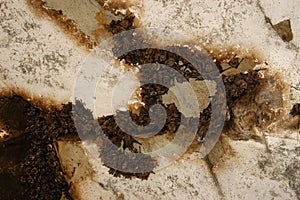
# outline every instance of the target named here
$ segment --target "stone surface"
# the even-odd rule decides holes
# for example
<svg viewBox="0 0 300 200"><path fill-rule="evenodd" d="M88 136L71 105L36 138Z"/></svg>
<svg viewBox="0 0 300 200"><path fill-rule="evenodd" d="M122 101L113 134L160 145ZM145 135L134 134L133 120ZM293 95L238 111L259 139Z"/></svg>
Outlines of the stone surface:
<svg viewBox="0 0 300 200"><path fill-rule="evenodd" d="M255 132L263 140L235 140L226 137L226 142L219 143L208 159L200 159L197 145L189 149L187 153L178 160L165 168L158 170L146 181L135 179L116 178L109 174L107 168L103 166L99 160L82 150L82 146L78 143L66 142L59 142L57 151L68 175L73 182L72 193L77 199L296 199L300 199L299 166L299 118L293 118L287 114L295 103L300 103L300 58L299 51L300 37L299 14L300 6L300 1L268 0L237 0L208 1L162 0L145 0L138 3L143 5L142 9L138 6L133 6L129 9L138 14L139 22L141 27L163 27L182 32L192 37L197 42L203 45L217 55L223 53L212 49L216 47L223 50L230 47L234 47L239 55L246 54L253 51L257 53L262 61L261 67L270 69L274 74L279 73L281 78L288 90L281 90L270 86L269 91L260 94L260 105L267 99L272 100L271 105L267 106L275 109L274 113L279 112L278 107L282 110L282 118L270 123L267 130ZM2 93L9 91L24 94L30 99L40 99L45 104L53 103L57 104L64 103L71 100L73 87L77 74L89 51L79 46L48 18L37 17L24 1L10 0L2 0L0 5L0 89ZM108 105L112 96L112 90L117 77L122 77L125 70L125 66L118 68L114 68L107 71L99 86L97 110L97 115L112 114L112 110ZM288 43L284 42L266 20L270 19L273 25L289 18L294 38ZM92 150L86 152L94 151L94 147L86 146ZM87 171L95 172L84 176ZM80 10L74 11L77 17ZM90 165L77 163L87 163L88 159ZM76 158L70 161L69 156ZM287 125L294 126L291 130ZM275 85L279 84L275 78ZM277 98L272 98L275 93ZM242 109L236 112L242 113ZM71 168L75 169L73 174Z"/></svg>
<svg viewBox="0 0 300 200"><path fill-rule="evenodd" d="M279 172L278 174L266 173L263 168L268 166L268 163L262 163L263 157L271 157L272 155L268 154L265 145L252 141L230 141L230 145L233 150L235 155L224 162L221 168L216 168L215 170L223 192L226 199L291 199L297 199L297 195L289 185L289 180L282 178L274 178L274 176L282 174ZM269 164L272 169L276 167L275 163ZM282 154L277 156L282 158Z"/></svg>

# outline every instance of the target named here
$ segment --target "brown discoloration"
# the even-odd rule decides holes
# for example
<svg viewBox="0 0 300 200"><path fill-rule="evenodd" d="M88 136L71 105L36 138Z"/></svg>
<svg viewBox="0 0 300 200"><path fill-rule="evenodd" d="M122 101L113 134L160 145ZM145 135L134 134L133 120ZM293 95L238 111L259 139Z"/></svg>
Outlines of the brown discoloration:
<svg viewBox="0 0 300 200"><path fill-rule="evenodd" d="M98 43L100 42L99 38L100 36L106 38L108 38L112 36L112 35L107 28L111 22L111 20L109 19L104 11L99 11L96 16L96 20L98 21L99 27L100 28L95 29L92 34L95 36L97 44Z"/></svg>
<svg viewBox="0 0 300 200"><path fill-rule="evenodd" d="M7 111L12 109L8 105L16 105L16 113L30 121L26 127L15 124L16 128L22 130L22 134L28 134L30 139L34 136L33 142L46 142L47 145L52 145L55 140L61 138L72 141L78 141L79 140L71 115L71 103L54 107L53 102L45 103L45 99L36 99L30 102L18 96L9 95L11 97L3 97L7 102L12 103L0 108ZM248 103L258 94L264 90L264 84L266 80L261 78L258 71L253 70L246 73L241 73L231 76L223 76L223 78L227 94L227 100L230 117L226 125L227 129L227 134L230 138L237 139L251 139L260 140L260 136L251 135L248 137L244 137L239 130L233 133L232 130L236 130L235 113L233 112L236 106L242 106L241 109L247 110ZM141 151L134 146L134 143L141 145L137 140L118 129L116 124L112 122L113 116L108 116L100 118L96 122L90 112L86 110L82 104L79 104L78 111L84 116L83 119L89 120L80 122L81 126L75 127L93 134L86 135L85 139L93 139L97 137L97 132L92 131L91 127L98 131L98 122L103 130L108 139L114 144L119 147L123 144L123 148L135 153ZM142 101L148 105L138 113L131 113L133 118L136 123L144 126L148 124L147 115L149 105L155 103L159 102L159 95L153 95L153 91L164 93L163 88L154 85L147 87L144 86L141 95ZM209 162L211 166L220 166L230 149L221 139L219 143L208 157ZM170 117L161 133L175 132L180 122L180 115L174 106L165 107L172 112L167 113ZM210 121L210 106L200 114L200 121L197 139L204 140ZM148 178L151 173L129 173L109 168L109 172L117 177L123 176L126 178L136 177L144 180ZM61 166L54 150L43 149L44 147L38 145L37 149L31 152L28 156L36 156L41 148L47 154L54 156L52 160ZM250 112L242 117L244 121L251 122L258 127L262 124L257 120L257 113ZM39 113L37 118L29 118L23 112L25 106L35 109L32 110ZM4 113L1 116L1 123L5 122L14 123L17 117L12 118ZM202 144L196 141L188 151L190 154ZM162 61L167 61L169 65L173 66L179 60L175 55L174 62L168 61L168 57ZM100 152L102 152L102 159L112 160L108 153L104 154L100 147ZM153 58L161 58L162 55L154 53ZM32 169L33 165L28 165L23 170ZM149 59L148 53L140 54L140 59L144 54ZM245 104L237 104L241 101L245 101ZM45 105L39 108L33 105ZM152 169L156 166L154 159ZM46 128L39 131L40 126ZM104 137L99 142L103 144ZM42 134L48 135L43 139ZM22 92L25 97L27 92ZM30 125L31 128L24 131ZM55 168L60 172L61 168ZM68 124L68 126L63 126L63 124ZM123 164L127 164L125 159ZM63 182L64 178L60 177ZM64 187L69 188L66 184ZM22 180L26 182L26 178ZM31 185L31 189L35 187ZM181 62L188 64L184 61ZM273 117L270 121L274 120Z"/></svg>
<svg viewBox="0 0 300 200"><path fill-rule="evenodd" d="M290 113L293 117L298 116L300 115L300 103L293 105L293 107L290 112Z"/></svg>
<svg viewBox="0 0 300 200"><path fill-rule="evenodd" d="M257 71L251 71L246 74L240 74L232 76L227 77L224 79L227 92L227 102L230 113L230 120L226 126L231 130L228 132L233 139L242 140L247 140L252 139L260 142L264 142L263 136L258 133L256 129L263 130L267 130L267 127L273 122L277 121L281 117L277 115L281 115L281 111L273 111L270 105L272 101L278 103L277 99L283 97L277 97L274 101L268 93L263 93L270 90L268 87L270 87L269 83L272 78L273 77L269 77L270 79L260 77ZM275 109L283 109L282 105L278 105ZM278 90L279 93L282 90Z"/></svg>
<svg viewBox="0 0 300 200"><path fill-rule="evenodd" d="M131 13L128 8L133 5L125 2L109 1L111 2L98 1L98 2L102 8L95 17L98 22L98 27L90 33L90 35L79 28L75 21L71 19L60 10L45 7L45 0L38 0L34 1L30 0L26 0L29 6L37 16L42 17L50 18L54 23L60 27L63 31L80 45L90 49L94 48L97 44L101 43L103 39L111 37L111 33L121 32L119 30L128 30L135 27L133 23L135 20L135 24L139 24L133 13ZM125 14L117 11L122 9L125 10ZM123 18L120 20L113 20L112 16L116 18ZM92 39L93 35L96 39ZM112 15L111 17L108 12Z"/></svg>
<svg viewBox="0 0 300 200"><path fill-rule="evenodd" d="M34 1L30 0L26 0L28 4L32 9L35 14L40 17L48 17L60 27L61 27L63 31L79 44L80 46L84 46L88 49L93 49L96 45L95 41L92 41L90 37L85 33L83 31L79 30L75 22L63 14L62 11L53 9L45 8L44 5L44 1L42 0L36 0Z"/></svg>
<svg viewBox="0 0 300 200"><path fill-rule="evenodd" d="M7 85L7 87L6 88L1 90L1 93L0 98L4 97L7 98L12 98L15 96L19 96L26 101L27 101L34 106L40 108L40 109L49 111L52 110L60 110L63 108L62 103L62 102L59 102L55 99L42 97L36 94L31 93L27 91L24 88ZM67 101L63 102L66 103L65 104L69 102Z"/></svg>
<svg viewBox="0 0 300 200"><path fill-rule="evenodd" d="M112 20L111 22L107 27L108 31L112 33L113 34L121 33L121 32L135 28L134 23L135 15L133 13L127 12L123 19L121 20L116 20L118 21Z"/></svg>
<svg viewBox="0 0 300 200"><path fill-rule="evenodd" d="M288 119L288 123L286 123L286 120L282 121L282 127L285 127L292 130L299 131L300 134L300 103L296 103L298 104L293 105L293 107L290 112L290 115L294 118L289 120Z"/></svg>
<svg viewBox="0 0 300 200"><path fill-rule="evenodd" d="M20 133L22 131L24 131L27 126L28 121L26 117L26 111L27 113L30 106L29 103L20 97L16 96L17 97L7 98L0 98L0 117L1 121L5 124L2 125L7 128L6 129L15 131L19 133L15 136L17 137Z"/></svg>
<svg viewBox="0 0 300 200"><path fill-rule="evenodd" d="M289 19L285 20L284 20L280 22L279 23L272 26L273 28L284 42L289 42L293 40L293 35L291 27L291 23Z"/></svg>
<svg viewBox="0 0 300 200"><path fill-rule="evenodd" d="M262 56L261 52L259 52L255 50L245 49L239 46L229 46L221 48L216 46L204 45L203 47L205 50L213 60L217 63L229 63L230 66L236 69L243 59L249 59L253 61L256 65L259 64L263 63L264 59Z"/></svg>
<svg viewBox="0 0 300 200"><path fill-rule="evenodd" d="M0 102L3 102L2 113L0 120L3 123L8 123L15 126L10 129L8 128L5 130L15 136L7 141L1 143L2 152L9 152L13 149L15 152L9 155L11 157L5 157L5 153L1 156L0 165L6 162L8 166L1 167L1 171L6 174L12 173L13 177L9 180L15 180L18 186L19 184L22 189L19 195L20 199L58 199L62 196L63 192L67 199L72 199L68 191L69 187L63 175L62 169L60 165L59 160L53 147L53 140L67 133L63 127L59 127L61 122L63 125L68 120L66 114L69 112L67 106L63 106L61 111L56 110L51 112L43 111L24 99L20 96L15 95L11 97L2 97ZM11 110L14 114L12 120L7 113ZM71 126L66 128L71 131ZM43 187L39 186L42 182ZM18 130L18 136L16 133ZM11 156L12 154L17 156ZM18 122L20 120L20 125Z"/></svg>
<svg viewBox="0 0 300 200"><path fill-rule="evenodd" d="M245 52L233 47L223 49L208 47L204 47L216 64L220 73L224 73L222 77L225 85L228 108L228 118L226 124L228 137L239 140L255 139L257 141L264 141L260 135L251 134L255 128L266 126L277 120L282 115L270 110L270 106L263 106L256 104L256 98L266 87L266 80L277 81L269 77L264 79L259 76L260 71L252 69L263 61L255 52ZM48 145L52 145L57 139L62 138L72 141L80 141L71 114L71 103L54 107L52 102L48 102L44 99L36 99L30 103L18 96L21 102L8 100L9 104L2 104L0 117L2 123L9 124L15 129L22 132L16 136L27 133L36 137L36 142L44 142ZM157 163L150 156L145 158L152 166L146 166L150 169L148 173L129 173L110 168L111 156L105 145L111 142L119 148L136 153L141 152L135 145L143 145L133 137L123 132L117 125L112 116L104 116L95 121L89 110L85 109L83 105L77 102L79 113L84 116L78 128L85 133L93 133L85 135L80 139L99 139L101 157L105 166L109 167L109 172L117 177L123 176L127 178L136 177L142 179L147 179ZM180 84L190 79L203 80L200 74L191 63L176 54L169 51L155 48L140 49L118 57L119 61L124 60L126 64L135 67L140 64L155 63L165 64L182 74L187 80L177 80ZM168 92L168 88L156 84L144 85L140 88L141 101L145 104L136 112L129 111L134 122L139 125L145 126L150 123L148 113L151 106L157 103L161 104L166 108L168 117L166 124L159 134L176 133L181 120L182 113L180 113L174 104L164 105L160 97ZM97 39L103 33L107 37L135 28L135 16L126 9L129 6L125 3L118 4L114 1L108 8L104 1L99 1L100 5L114 12L123 6L126 11L125 15L118 13L123 19L110 21L104 12L99 12L96 18L99 23L99 28L92 32ZM80 43L88 48L93 48L95 44L87 35L78 29L76 24L60 11L45 8L42 1L27 1L41 16L48 16ZM205 139L211 119L211 109L209 105L200 115L199 126L195 142L200 146ZM216 166L222 158L225 151L225 144L220 142L208 157L209 165ZM39 118L30 118L24 115L25 104L38 112ZM160 70L158 76L168 87L175 85L163 77L173 77L173 75ZM142 84L148 73L147 68L140 67L139 78ZM122 48L134 44L123 41L115 41L116 48ZM212 63L206 63L205 74L213 72ZM58 161L54 151L42 149L44 153L49 153L53 156L52 161ZM193 53L200 62L209 56L205 55ZM98 137L99 124L106 137ZM126 155L125 153L121 165L129 165ZM43 147L39 146L31 153L35 155ZM178 50L181 48L168 45L167 49ZM45 104L44 108L37 108L33 104ZM234 70L233 74L224 74L228 70ZM187 119L183 117L186 124L194 118ZM137 42L143 40L142 36L138 35ZM12 109L14 116L6 115ZM18 117L25 120L15 123ZM32 165L28 165L26 169L31 169ZM27 123L31 125L30 129L26 130L28 127ZM45 133L46 139L40 137ZM61 168L53 169L62 172ZM61 175L60 180L65 184ZM21 95L26 96L26 91ZM16 107L10 107L16 103Z"/></svg>
<svg viewBox="0 0 300 200"><path fill-rule="evenodd" d="M217 177L215 173L213 168L214 168L213 162L212 164L211 161L208 157L207 155L204 159L205 163L206 162L208 169L209 169L213 179L214 183L218 190L219 195L222 197L224 197L224 194L220 185Z"/></svg>
<svg viewBox="0 0 300 200"><path fill-rule="evenodd" d="M293 34L292 32L290 19L287 19L280 22L274 25L269 17L265 16L265 22L271 25L271 26L274 30L284 42L289 42L293 40ZM260 5L260 9L264 12L261 6Z"/></svg>
<svg viewBox="0 0 300 200"><path fill-rule="evenodd" d="M0 160L0 199L29 199L29 197L22 194L26 191L24 187L20 182L21 172L21 164L25 157L31 145L24 135L23 137L14 138L9 141L4 142L0 144L0 149L1 153Z"/></svg>

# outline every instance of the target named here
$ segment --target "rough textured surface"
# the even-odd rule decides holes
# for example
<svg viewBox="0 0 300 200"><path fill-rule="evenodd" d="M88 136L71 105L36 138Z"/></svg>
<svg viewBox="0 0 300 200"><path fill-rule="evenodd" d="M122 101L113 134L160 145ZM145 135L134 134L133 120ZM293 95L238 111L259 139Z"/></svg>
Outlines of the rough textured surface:
<svg viewBox="0 0 300 200"><path fill-rule="evenodd" d="M252 98L254 104L245 106L245 102L240 101L241 107L233 112L238 117L233 120L239 125L253 118L253 111L264 117L258 125L267 125L267 129L262 129L258 126L249 127L246 131L238 131L238 136L253 134L258 137L235 138L230 130L226 134L207 159L199 159L198 145L192 145L184 156L171 165L152 174L148 181L112 177L100 162L87 153L93 174L81 178L81 171L86 171L87 165L76 163L86 161L86 155L76 143L68 144L68 150L58 147L66 144L59 141L57 150L63 156L65 151L72 151L77 156L82 158L72 162L61 156L70 180L74 181L70 192L78 199L254 199L299 199L299 116L293 117L289 114L294 104L300 102L300 59L299 50L300 36L299 15L300 5L298 1L270 0L250 0L244 1L224 0L220 1L146 0L138 3L143 5L142 9L133 3L129 10L137 14L140 27L165 27L179 31L191 36L199 43L209 50L212 55L218 56L224 53L225 49L233 46L235 52L242 58L254 51L261 62L260 67L269 69L273 79L269 79L268 90ZM23 94L30 99L39 99L44 104L60 104L70 100L74 81L81 64L87 55L87 50L79 46L48 18L35 16L24 1L5 0L0 3L0 88L4 95L9 91ZM110 103L111 91L117 78L122 76L125 66L107 72L99 87L98 97L102 97L101 102ZM293 38L289 41L283 41L272 26L289 19ZM106 115L113 114L109 107L99 103L97 112ZM84 144L91 151L95 150L94 145ZM16 130L21 128L23 124L14 124ZM75 168L75 173L70 173L70 168ZM221 68L228 69L225 63ZM11 109L4 106L1 109Z"/></svg>
<svg viewBox="0 0 300 200"><path fill-rule="evenodd" d="M230 141L230 145L236 153L234 157L229 159L224 162L222 167L215 169L219 182L226 199L289 199L297 199L297 196L291 187L289 187L289 182L287 179L277 178L275 180L274 176L282 175L282 172L276 172L279 174L265 173L262 168L267 166L267 163L258 162L265 156L270 157L274 154L267 154L266 151L265 145L251 141L244 142L240 141ZM276 167L277 164L268 164L272 169ZM249 149L251 149L251 154L249 153Z"/></svg>
<svg viewBox="0 0 300 200"><path fill-rule="evenodd" d="M1 45L1 58L0 62L1 80L1 90L10 90L18 92L26 88L29 96L42 97L46 99L57 101L69 101L74 77L79 64L84 59L85 55L76 44L67 38L64 33L59 30L54 24L47 20L40 18L33 14L24 1L19 2L15 1L3 1L0 3L1 15L1 27L0 31Z"/></svg>

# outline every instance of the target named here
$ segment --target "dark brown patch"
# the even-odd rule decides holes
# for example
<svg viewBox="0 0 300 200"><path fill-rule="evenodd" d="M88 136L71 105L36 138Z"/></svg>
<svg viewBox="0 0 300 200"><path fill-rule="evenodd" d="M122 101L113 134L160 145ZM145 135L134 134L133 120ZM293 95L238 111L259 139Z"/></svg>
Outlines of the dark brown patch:
<svg viewBox="0 0 300 200"><path fill-rule="evenodd" d="M63 193L67 199L72 199L69 193L69 186L65 179L60 162L53 146L55 140L66 135L71 135L76 138L76 131L71 116L71 107L67 105L63 106L62 110L42 110L36 107L31 103L19 96L15 95L11 97L2 97L0 102L6 102L1 105L2 113L0 120L3 123L10 124L12 128L5 130L15 136L8 140L0 143L1 148L0 169L2 176L7 179L7 184L17 184L8 191L6 195L15 195L19 199L60 199ZM5 113L11 110L15 114L11 117ZM9 191L19 188L21 189L14 194ZM14 134L17 130L19 135ZM19 120L24 123L17 122Z"/></svg>
<svg viewBox="0 0 300 200"><path fill-rule="evenodd" d="M21 174L21 164L25 158L28 151L30 147L30 143L23 135L22 137L14 138L9 141L4 142L0 144L0 149L1 153L0 160L0 199L30 199L28 195L24 195L25 187L21 184L20 180Z"/></svg>
<svg viewBox="0 0 300 200"><path fill-rule="evenodd" d="M22 98L19 96L14 96L10 98L0 98L0 118L3 125L7 130L12 130L18 135L16 135L12 137L16 137L19 135L20 131L24 131L27 126L28 121L27 118L27 112L28 114L30 108L30 104Z"/></svg>
<svg viewBox="0 0 300 200"><path fill-rule="evenodd" d="M121 20L112 20L110 24L107 27L108 31L112 33L113 34L121 33L121 32L135 28L134 26L134 22L135 16L133 13L127 12L127 13L123 19Z"/></svg>
<svg viewBox="0 0 300 200"><path fill-rule="evenodd" d="M289 19L282 21L277 24L273 25L273 29L277 32L281 39L286 42L289 42L293 40L293 32L292 34L291 24Z"/></svg>
<svg viewBox="0 0 300 200"><path fill-rule="evenodd" d="M293 107L290 112L290 114L294 117L298 115L299 117L300 113L300 103L293 105Z"/></svg>
<svg viewBox="0 0 300 200"><path fill-rule="evenodd" d="M108 171L116 177L123 176L126 178L130 178L135 177L143 179L147 179L153 171L157 164L151 157L146 155L137 157L141 160L139 163L144 163L146 166L139 166L140 169L149 172L141 173L129 173L125 171L117 170L110 167L118 165L120 170L123 165L127 167L132 164L129 159L131 155L116 149L122 147L123 150L128 150L134 153L140 153L140 150L133 145L136 144L142 145L130 135L127 134L120 129L114 118L120 118L119 124L122 128L126 126L130 131L132 129L124 116L125 112L118 111L116 116L107 116L99 118L98 120L102 130L108 138L117 148L111 147L108 145L100 150L101 160L105 163L103 164L111 169ZM175 104L169 104L171 105L164 106L167 112L167 120L163 128L157 134L171 133L175 133L178 128L180 124L180 113L176 108ZM130 112L133 121L137 124L141 126L146 126L150 123L149 112L146 108L142 108L139 114L134 114ZM146 135L153 134L151 128L140 132L135 132L136 135ZM118 161L116 162L113 161L111 155L114 154L113 151L117 151L119 155L113 157ZM112 153L109 152L111 148ZM103 145L108 144L104 143ZM131 167L133 169L135 168Z"/></svg>
<svg viewBox="0 0 300 200"><path fill-rule="evenodd" d="M234 75L228 76L224 76L223 74L223 81L225 86L227 99L227 103L230 110L234 105L236 100L254 91L257 86L259 85L262 80L258 75L258 71L253 70L246 73L241 73Z"/></svg>
<svg viewBox="0 0 300 200"><path fill-rule="evenodd" d="M266 17L266 23L269 23L272 27L277 33L281 39L285 42L289 42L293 40L293 33L292 31L290 19L284 20L274 25L271 20L270 18Z"/></svg>
<svg viewBox="0 0 300 200"><path fill-rule="evenodd" d="M231 67L236 68L238 67L240 63L240 59L238 57L234 56L229 62L230 63L228 63Z"/></svg>

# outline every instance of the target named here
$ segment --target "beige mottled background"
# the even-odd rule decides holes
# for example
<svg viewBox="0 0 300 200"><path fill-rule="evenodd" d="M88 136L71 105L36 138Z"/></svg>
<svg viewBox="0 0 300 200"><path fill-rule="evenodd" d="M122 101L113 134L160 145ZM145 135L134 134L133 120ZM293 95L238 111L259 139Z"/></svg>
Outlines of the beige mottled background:
<svg viewBox="0 0 300 200"><path fill-rule="evenodd" d="M58 153L68 175L75 165L75 172L71 178L73 192L77 194L79 199L235 199L281 199L300 199L300 154L299 131L282 129L280 125L290 122L298 122L287 115L293 103L300 102L300 57L299 53L300 35L300 0L295 0L143 0L136 2L128 3L130 10L136 14L141 27L162 27L183 32L200 44L211 49L224 49L234 47L241 53L255 52L263 62L262 67L270 69L275 78L263 96L268 100L259 103L274 103L272 109L280 109L283 113L283 120L277 120L264 130L256 130L258 135L264 139L265 144L254 140L238 140L224 135L212 153L212 158L218 158L211 169L204 160L199 159L197 150L188 153L175 162L151 175L147 182L136 179L129 180L112 177L99 161L93 158L87 159L81 145L66 141L58 142ZM24 0L0 0L0 88L2 92L9 91L26 93L29 100L42 98L44 102L64 103L71 100L74 82L81 64L90 53L81 47L48 17L41 17L34 14ZM47 0L46 7L60 9L77 23L79 28L88 35L92 35L92 31L99 26L94 17L100 8L94 0L75 1L63 0L65 1ZM106 106L110 103L114 79L123 75L124 68L120 67L107 72L99 87L103 104L97 104L104 115L114 112ZM274 28L274 25L288 19L290 20L293 39L288 42L282 40Z"/></svg>

